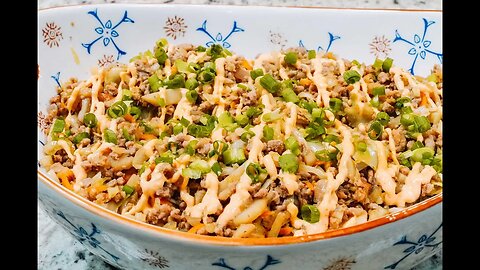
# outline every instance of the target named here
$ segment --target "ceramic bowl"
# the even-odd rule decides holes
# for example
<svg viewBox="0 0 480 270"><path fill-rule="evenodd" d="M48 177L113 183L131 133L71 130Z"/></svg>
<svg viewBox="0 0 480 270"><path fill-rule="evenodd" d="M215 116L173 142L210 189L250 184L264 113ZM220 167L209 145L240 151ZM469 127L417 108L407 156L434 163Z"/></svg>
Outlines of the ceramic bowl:
<svg viewBox="0 0 480 270"><path fill-rule="evenodd" d="M345 58L371 63L377 58L392 57L395 63L417 75L427 75L434 65L442 62L442 13L437 11L420 11L253 7L177 5L86 5L40 10L38 15L38 160L42 154L42 147L49 124L45 119L49 98L55 94L55 86L73 76L86 80L93 66L102 66L116 61L126 62L137 53L151 48L161 36L176 44L189 43L205 45L220 44L230 50L251 58L262 52L297 46L318 50L331 51ZM234 239L196 235L164 229L130 219L108 211L71 192L47 176L45 170L38 167L38 198L49 215L89 250L111 264L122 269L250 269L255 270L300 269L408 269L437 252L442 246L442 193L396 213L356 226L309 236L268 239Z"/></svg>

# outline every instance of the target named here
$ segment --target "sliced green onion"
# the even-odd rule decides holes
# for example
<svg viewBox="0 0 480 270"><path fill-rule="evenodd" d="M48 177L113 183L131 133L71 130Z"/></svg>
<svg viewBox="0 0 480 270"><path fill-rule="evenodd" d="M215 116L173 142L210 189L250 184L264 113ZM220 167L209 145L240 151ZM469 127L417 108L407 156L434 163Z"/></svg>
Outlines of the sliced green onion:
<svg viewBox="0 0 480 270"><path fill-rule="evenodd" d="M83 119L84 124L88 127L92 128L96 127L97 123L97 119L95 115L96 114L90 113L86 113Z"/></svg>
<svg viewBox="0 0 480 270"><path fill-rule="evenodd" d="M281 85L277 80L273 78L273 76L269 74L266 74L260 78L260 85L269 92L271 93L275 93L280 89Z"/></svg>
<svg viewBox="0 0 480 270"><path fill-rule="evenodd" d="M267 123L275 121L280 119L283 117L277 112L269 112L271 113L267 113L263 114L262 119L264 121Z"/></svg>
<svg viewBox="0 0 480 270"><path fill-rule="evenodd" d="M230 125L234 123L234 119L228 111L224 111L226 112L221 113L219 117L218 118L218 122L219 126L225 128Z"/></svg>
<svg viewBox="0 0 480 270"><path fill-rule="evenodd" d="M132 100L132 95L130 90L128 89L123 89L123 94L122 99L123 101L127 101Z"/></svg>
<svg viewBox="0 0 480 270"><path fill-rule="evenodd" d="M222 169L219 163L217 162L216 162L212 165L211 170L218 176L222 173Z"/></svg>
<svg viewBox="0 0 480 270"><path fill-rule="evenodd" d="M261 114L262 114L262 110L260 108L253 106L249 107L245 112L246 116L250 118L257 116Z"/></svg>
<svg viewBox="0 0 480 270"><path fill-rule="evenodd" d="M300 150L300 146L296 138L292 135L286 139L284 143L286 148L286 149L290 150L293 154L298 155L299 155L301 151Z"/></svg>
<svg viewBox="0 0 480 270"><path fill-rule="evenodd" d="M308 59L310 60L316 58L316 51L314 50L309 50L308 53Z"/></svg>
<svg viewBox="0 0 480 270"><path fill-rule="evenodd" d="M341 142L338 136L331 134L327 134L323 140L325 142L331 143L333 141L337 143L340 143Z"/></svg>
<svg viewBox="0 0 480 270"><path fill-rule="evenodd" d="M195 155L196 151L196 146L198 142L198 140L191 140L188 144L185 151L188 155L192 156Z"/></svg>
<svg viewBox="0 0 480 270"><path fill-rule="evenodd" d="M433 160L430 165L439 173L442 173L443 164L442 157L438 155L434 157Z"/></svg>
<svg viewBox="0 0 480 270"><path fill-rule="evenodd" d="M300 107L305 109L310 113L312 113L313 108L318 108L318 105L313 101L308 102L308 101L301 100L299 103L299 105Z"/></svg>
<svg viewBox="0 0 480 270"><path fill-rule="evenodd" d="M194 78L190 78L185 81L185 88L190 89L188 90L193 90L199 86L199 85L198 81Z"/></svg>
<svg viewBox="0 0 480 270"><path fill-rule="evenodd" d="M129 195L133 193L134 192L134 188L128 185L124 185L122 189L127 195Z"/></svg>
<svg viewBox="0 0 480 270"><path fill-rule="evenodd" d="M191 168L187 167L182 170L182 176L186 177L190 179L197 179L201 178L202 173L198 170L195 170Z"/></svg>
<svg viewBox="0 0 480 270"><path fill-rule="evenodd" d="M236 124L237 123L242 127L243 127L249 123L249 117L243 114L240 114L235 117Z"/></svg>
<svg viewBox="0 0 480 270"><path fill-rule="evenodd" d="M138 119L140 116L142 112L141 109L135 106L131 106L130 108L129 106L128 112L134 119Z"/></svg>
<svg viewBox="0 0 480 270"><path fill-rule="evenodd" d="M189 71L193 73L197 73L201 68L199 64L195 63L189 63L188 65L188 69L187 67L188 71Z"/></svg>
<svg viewBox="0 0 480 270"><path fill-rule="evenodd" d="M424 146L424 144L420 141L415 141L412 146L410 150L412 150L412 151L418 148L423 148Z"/></svg>
<svg viewBox="0 0 480 270"><path fill-rule="evenodd" d="M118 101L111 105L107 110L107 114L112 118L117 118L123 116L127 113L128 109L128 107L123 101Z"/></svg>
<svg viewBox="0 0 480 270"><path fill-rule="evenodd" d="M305 138L307 140L312 140L325 133L326 132L325 127L322 126L317 123L311 122L307 128L305 130L306 135Z"/></svg>
<svg viewBox="0 0 480 270"><path fill-rule="evenodd" d="M385 95L385 86L377 86L379 87L374 87L372 90L372 94L376 96Z"/></svg>
<svg viewBox="0 0 480 270"><path fill-rule="evenodd" d="M91 135L87 132L80 132L82 133L78 133L73 139L73 143L76 144L80 143L83 139L91 137L89 136Z"/></svg>
<svg viewBox="0 0 480 270"><path fill-rule="evenodd" d="M274 129L271 127L267 125L265 125L263 129L263 136L266 141L269 141L273 139L274 135Z"/></svg>
<svg viewBox="0 0 480 270"><path fill-rule="evenodd" d="M292 153L287 153L289 154L283 154L283 155L279 157L279 163L282 170L286 172L292 173L296 173L298 170L299 166L298 159L296 155Z"/></svg>
<svg viewBox="0 0 480 270"><path fill-rule="evenodd" d="M252 179L252 183L256 183L259 181L260 175L262 172L263 171L259 164L255 163L251 163L247 166L246 170L246 174Z"/></svg>
<svg viewBox="0 0 480 270"><path fill-rule="evenodd" d="M415 125L417 128L418 132L423 133L427 131L431 128L431 125L427 117L425 116L419 116L415 115L414 118Z"/></svg>
<svg viewBox="0 0 480 270"><path fill-rule="evenodd" d="M238 164L242 164L246 159L245 155L244 150L243 148L234 148L230 147L225 151L224 151L222 155L223 157L223 162L227 165Z"/></svg>
<svg viewBox="0 0 480 270"><path fill-rule="evenodd" d="M409 158L406 157L406 153L408 152L411 153L411 151L407 151L402 153L398 156L398 160L400 164L407 167L411 169L412 167L412 165Z"/></svg>
<svg viewBox="0 0 480 270"><path fill-rule="evenodd" d="M375 139L376 140L381 137L383 130L383 125L378 121L373 121L370 126L368 131L368 135L371 139Z"/></svg>
<svg viewBox="0 0 480 270"><path fill-rule="evenodd" d="M195 124L190 124L187 129L188 134L190 135L198 138L209 137L213 128L210 128L206 126L202 126Z"/></svg>
<svg viewBox="0 0 480 270"><path fill-rule="evenodd" d="M431 82L438 83L438 78L436 74L433 73L429 75L426 79L427 81Z"/></svg>
<svg viewBox="0 0 480 270"><path fill-rule="evenodd" d="M238 84L237 83L237 87L241 88L242 89L247 91L250 90L249 87L244 84L240 84L242 83Z"/></svg>
<svg viewBox="0 0 480 270"><path fill-rule="evenodd" d="M332 152L326 149L322 149L324 150L319 150L315 152L315 157L319 160L325 162L331 161L332 159Z"/></svg>
<svg viewBox="0 0 480 270"><path fill-rule="evenodd" d="M303 205L301 209L301 213L302 219L310 223L316 223L319 221L320 217L320 213L317 207L313 205L312 205L307 204Z"/></svg>
<svg viewBox="0 0 480 270"><path fill-rule="evenodd" d="M183 73L187 73L188 71L188 64L184 61L180 59L176 59L174 63L174 64L177 68L178 71Z"/></svg>
<svg viewBox="0 0 480 270"><path fill-rule="evenodd" d="M194 103L195 103L198 97L198 95L197 91L193 90L188 90L190 91L186 92L186 97L189 102Z"/></svg>
<svg viewBox="0 0 480 270"><path fill-rule="evenodd" d="M287 102L291 102L296 103L300 101L299 97L297 95L294 91L293 89L289 88L284 88L281 90L281 94L285 101Z"/></svg>
<svg viewBox="0 0 480 270"><path fill-rule="evenodd" d="M358 60L353 60L351 63L351 64L356 66L359 67L361 66L360 62L356 61Z"/></svg>
<svg viewBox="0 0 480 270"><path fill-rule="evenodd" d="M177 142L171 141L172 142L168 142L166 147L168 151L170 151L175 154L176 154L179 148L179 144Z"/></svg>
<svg viewBox="0 0 480 270"><path fill-rule="evenodd" d="M250 75L253 80L254 80L258 77L263 76L264 74L263 70L260 68L253 70L250 71Z"/></svg>
<svg viewBox="0 0 480 270"><path fill-rule="evenodd" d="M413 113L410 113L406 114L401 114L400 119L400 123L404 126L409 126L413 124L415 120L415 115Z"/></svg>
<svg viewBox="0 0 480 270"><path fill-rule="evenodd" d="M387 113L383 112L379 112L376 116L376 120L380 122L383 126L385 126L389 123L390 119L389 115Z"/></svg>
<svg viewBox="0 0 480 270"><path fill-rule="evenodd" d="M198 46L195 50L197 52L205 52L207 50L206 47L202 46Z"/></svg>
<svg viewBox="0 0 480 270"><path fill-rule="evenodd" d="M216 59L223 56L222 51L223 53L223 47L221 45L217 44L213 44L206 50L207 54L208 55L212 57L212 59Z"/></svg>
<svg viewBox="0 0 480 270"><path fill-rule="evenodd" d="M296 53L294 52L289 52L285 55L284 60L287 64L289 64L294 65L297 61L298 58Z"/></svg>
<svg viewBox="0 0 480 270"><path fill-rule="evenodd" d="M414 150L413 150L411 158L414 162L421 162L425 165L424 161L425 162L431 163L432 160L435 153L434 150L428 147L421 147L423 148L418 148Z"/></svg>
<svg viewBox="0 0 480 270"><path fill-rule="evenodd" d="M164 82L165 86L169 89L176 89L185 87L185 78L183 74L178 73L170 76L169 79Z"/></svg>
<svg viewBox="0 0 480 270"><path fill-rule="evenodd" d="M124 138L128 141L133 141L134 139L134 137L133 136L129 134L128 130L126 128L122 128L122 134Z"/></svg>
<svg viewBox="0 0 480 270"><path fill-rule="evenodd" d="M218 154L221 154L228 149L228 144L226 142L219 140L217 140L213 142L213 151Z"/></svg>
<svg viewBox="0 0 480 270"><path fill-rule="evenodd" d="M53 132L58 133L63 131L65 127L65 120L61 119L56 119L53 125L52 130Z"/></svg>
<svg viewBox="0 0 480 270"><path fill-rule="evenodd" d="M393 63L393 59L389 58L387 58L383 61L382 68L383 70L388 73L390 69L391 68Z"/></svg>
<svg viewBox="0 0 480 270"><path fill-rule="evenodd" d="M158 106L163 107L165 107L166 106L166 102L164 98L159 98L158 101Z"/></svg>
<svg viewBox="0 0 480 270"><path fill-rule="evenodd" d="M247 131L243 133L242 133L241 137L240 137L242 141L246 142L252 138L252 137L256 135L255 134L253 131L249 130Z"/></svg>
<svg viewBox="0 0 480 270"><path fill-rule="evenodd" d="M411 101L411 99L407 97L401 97L396 100L395 107L398 109L400 109L405 106L405 103L410 103Z"/></svg>
<svg viewBox="0 0 480 270"><path fill-rule="evenodd" d="M188 120L182 116L182 118L180 120L180 124L181 124L186 127L190 124L189 120Z"/></svg>
<svg viewBox="0 0 480 270"><path fill-rule="evenodd" d="M204 84L209 83L213 81L215 77L215 73L209 70L201 70L197 76L197 79L202 83Z"/></svg>
<svg viewBox="0 0 480 270"><path fill-rule="evenodd" d="M349 84L353 84L359 81L361 78L360 74L357 71L353 70L347 70L349 71L345 71L343 77L346 83Z"/></svg>
<svg viewBox="0 0 480 270"><path fill-rule="evenodd" d="M376 57L374 64L372 65L375 69L380 70L382 68L383 62L383 61L377 58Z"/></svg>
<svg viewBox="0 0 480 270"><path fill-rule="evenodd" d="M355 147L357 151L364 152L367 150L367 145L364 141L360 141L356 143Z"/></svg>
<svg viewBox="0 0 480 270"><path fill-rule="evenodd" d="M194 170L200 171L203 174L210 172L211 169L207 161L198 159L192 162L188 167Z"/></svg>
<svg viewBox="0 0 480 270"><path fill-rule="evenodd" d="M378 108L380 104L380 101L378 96L374 96L370 101L370 103L373 107L377 107Z"/></svg>
<svg viewBox="0 0 480 270"><path fill-rule="evenodd" d="M164 65L168 57L163 47L157 47L154 51L154 55L160 65Z"/></svg>
<svg viewBox="0 0 480 270"><path fill-rule="evenodd" d="M413 113L413 111L411 107L409 106L405 106L400 109L401 114L404 114Z"/></svg>
<svg viewBox="0 0 480 270"><path fill-rule="evenodd" d="M329 101L329 105L331 110L335 113L341 110L341 109L343 105L343 101L337 98L331 98Z"/></svg>
<svg viewBox="0 0 480 270"><path fill-rule="evenodd" d="M173 164L173 157L171 156L165 155L163 156L163 155L156 158L155 159L155 163L157 164L162 163L166 163Z"/></svg>
<svg viewBox="0 0 480 270"><path fill-rule="evenodd" d="M104 131L104 139L105 141L110 143L117 144L117 137L115 133L111 130L107 128L105 128Z"/></svg>
<svg viewBox="0 0 480 270"><path fill-rule="evenodd" d="M173 129L173 134L176 135L177 135L183 132L183 130L184 126L182 124L178 124L174 126Z"/></svg>

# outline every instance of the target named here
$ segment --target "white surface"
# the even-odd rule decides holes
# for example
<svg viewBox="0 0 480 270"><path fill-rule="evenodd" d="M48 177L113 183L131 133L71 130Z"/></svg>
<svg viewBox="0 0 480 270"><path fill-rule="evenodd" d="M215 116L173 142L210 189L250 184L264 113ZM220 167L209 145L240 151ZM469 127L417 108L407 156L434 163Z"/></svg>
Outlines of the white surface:
<svg viewBox="0 0 480 270"><path fill-rule="evenodd" d="M84 249L83 246L66 233L48 217L41 207L38 207L38 269L70 269L68 270L85 269L115 269ZM71 0L40 0L38 3L38 9L59 6L78 4L101 3L110 3L114 2L123 3L127 2L132 3L145 3L149 2L163 3L167 2L172 3L212 4L259 5L292 6L317 6L340 7L384 8L425 9L442 9L441 0L435 0L420 1L410 0L346 0L342 1L328 0L314 0L310 1L304 0L286 0L268 1L262 0L258 1L246 0L185 0L149 1L139 0L133 1L95 0L91 1ZM430 269L437 270L442 269L442 254L440 250L439 254L424 262L413 269L418 270L425 270Z"/></svg>

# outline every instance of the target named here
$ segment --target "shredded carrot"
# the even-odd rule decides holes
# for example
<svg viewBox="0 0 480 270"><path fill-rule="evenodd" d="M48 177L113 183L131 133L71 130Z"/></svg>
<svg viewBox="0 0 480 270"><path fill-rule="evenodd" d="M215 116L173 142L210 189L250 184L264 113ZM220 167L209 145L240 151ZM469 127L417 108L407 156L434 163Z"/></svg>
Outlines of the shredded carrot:
<svg viewBox="0 0 480 270"><path fill-rule="evenodd" d="M313 191L314 190L314 186L313 183L309 182L305 182L305 184L309 189Z"/></svg>
<svg viewBox="0 0 480 270"><path fill-rule="evenodd" d="M420 105L421 106L426 106L428 103L428 99L426 94L422 91L420 91L421 100Z"/></svg>
<svg viewBox="0 0 480 270"><path fill-rule="evenodd" d="M204 227L206 225L199 223L201 224L198 224L194 226L188 230L188 233L195 233L200 229Z"/></svg>
<svg viewBox="0 0 480 270"><path fill-rule="evenodd" d="M250 64L245 58L242 62L242 66L246 68L248 70L252 70L253 68Z"/></svg>
<svg viewBox="0 0 480 270"><path fill-rule="evenodd" d="M146 133L141 133L141 136L140 134L139 139L148 140L156 139L157 137L155 135Z"/></svg>
<svg viewBox="0 0 480 270"><path fill-rule="evenodd" d="M264 211L260 216L260 217L265 218L271 215L272 213L272 211L268 210Z"/></svg>
<svg viewBox="0 0 480 270"><path fill-rule="evenodd" d="M303 86L309 86L313 83L312 82L310 79L306 78L303 78L301 79L300 79L299 83Z"/></svg>
<svg viewBox="0 0 480 270"><path fill-rule="evenodd" d="M177 73L177 71L178 71L176 66L172 66L171 71L171 73L172 75Z"/></svg>
<svg viewBox="0 0 480 270"><path fill-rule="evenodd" d="M327 58L329 59L336 60L336 59L332 52L328 52L326 55Z"/></svg>
<svg viewBox="0 0 480 270"><path fill-rule="evenodd" d="M136 122L135 121L134 117L132 115L128 114L126 114L125 116L124 114L124 119L132 123Z"/></svg>
<svg viewBox="0 0 480 270"><path fill-rule="evenodd" d="M70 184L70 180L73 180L74 176L73 172L69 168L58 173L57 175L61 180L62 185L69 189L73 191L73 187L71 183Z"/></svg>
<svg viewBox="0 0 480 270"><path fill-rule="evenodd" d="M284 227L279 230L279 235L282 236L286 236L291 234L293 230L293 228L288 226L289 227Z"/></svg>
<svg viewBox="0 0 480 270"><path fill-rule="evenodd" d="M183 177L183 180L180 188L181 190L185 190L188 184L189 180L189 178L187 177Z"/></svg>

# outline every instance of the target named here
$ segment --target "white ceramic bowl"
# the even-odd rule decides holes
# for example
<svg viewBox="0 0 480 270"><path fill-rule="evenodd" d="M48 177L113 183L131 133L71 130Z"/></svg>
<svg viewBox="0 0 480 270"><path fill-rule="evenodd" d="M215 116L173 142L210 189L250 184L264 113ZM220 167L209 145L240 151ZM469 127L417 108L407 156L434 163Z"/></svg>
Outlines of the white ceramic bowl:
<svg viewBox="0 0 480 270"><path fill-rule="evenodd" d="M399 65L418 75L426 75L434 65L442 62L442 12L334 9L175 5L118 5L77 6L40 10L38 21L38 62L39 68L38 91L38 160L42 154L42 145L45 138L43 131L48 125L44 118L50 97L54 96L56 84L74 76L83 79L88 78L91 67L115 61L126 62L137 53L151 48L160 37L166 37L171 43L220 44L239 54L251 57L263 52L301 45L311 49L332 51L342 57L372 64L375 58L391 57ZM231 239L196 235L164 229L130 219L108 211L62 187L59 183L47 177L44 169L38 167L38 197L47 213L91 251L113 265L125 269L277 269L407 269L434 254L442 246L442 193L397 213L356 226L309 236L268 239Z"/></svg>

